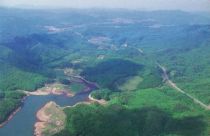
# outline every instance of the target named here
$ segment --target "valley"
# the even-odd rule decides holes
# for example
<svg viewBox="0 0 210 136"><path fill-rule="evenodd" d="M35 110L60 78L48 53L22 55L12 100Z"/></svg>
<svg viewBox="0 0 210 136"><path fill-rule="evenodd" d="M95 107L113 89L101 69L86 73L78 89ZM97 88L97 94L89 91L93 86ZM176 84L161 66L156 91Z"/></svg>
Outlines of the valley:
<svg viewBox="0 0 210 136"><path fill-rule="evenodd" d="M54 136L167 136L208 136L210 132L210 54L210 15L201 13L190 13L182 11L147 11L91 9L53 10L46 10L14 9L0 8L0 120L3 124L0 129L0 135L5 136ZM16 19L15 23L10 19Z"/></svg>

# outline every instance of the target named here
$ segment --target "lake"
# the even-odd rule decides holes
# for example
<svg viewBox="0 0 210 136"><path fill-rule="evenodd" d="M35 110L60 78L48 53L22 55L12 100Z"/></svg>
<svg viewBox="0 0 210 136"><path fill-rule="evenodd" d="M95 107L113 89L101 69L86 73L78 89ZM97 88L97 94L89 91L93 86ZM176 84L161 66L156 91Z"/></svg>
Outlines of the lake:
<svg viewBox="0 0 210 136"><path fill-rule="evenodd" d="M69 97L62 95L57 95L37 96L28 96L25 100L21 110L2 128L0 128L0 136L33 136L34 130L34 125L36 121L36 114L39 109L44 106L47 102L52 101L56 102L59 105L63 107L64 106L71 106L79 102L80 102L84 101L88 99L89 92L85 93L82 93L77 95L73 97Z"/></svg>

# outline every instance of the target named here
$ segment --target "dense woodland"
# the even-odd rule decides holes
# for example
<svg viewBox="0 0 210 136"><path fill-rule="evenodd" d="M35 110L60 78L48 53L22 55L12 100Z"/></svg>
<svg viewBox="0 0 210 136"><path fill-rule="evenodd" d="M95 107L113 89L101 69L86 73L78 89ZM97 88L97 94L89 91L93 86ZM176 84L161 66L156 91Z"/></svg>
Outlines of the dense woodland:
<svg viewBox="0 0 210 136"><path fill-rule="evenodd" d="M175 119L169 114L161 110L154 107L149 107L138 109L127 109L119 105L113 105L105 108L105 107L94 105L90 106L82 105L70 110L66 110L67 118L68 118L67 122L66 129L55 136L75 136L79 135L84 136L84 135L89 136L94 136L98 135L107 136L145 136L166 135L170 135L174 134L188 136L202 136L206 125L202 118L203 117L193 117L181 119Z"/></svg>
<svg viewBox="0 0 210 136"><path fill-rule="evenodd" d="M1 92L0 95L0 121L1 122L5 121L7 118L14 110L15 109L22 105L22 99L25 95L23 93L13 92Z"/></svg>

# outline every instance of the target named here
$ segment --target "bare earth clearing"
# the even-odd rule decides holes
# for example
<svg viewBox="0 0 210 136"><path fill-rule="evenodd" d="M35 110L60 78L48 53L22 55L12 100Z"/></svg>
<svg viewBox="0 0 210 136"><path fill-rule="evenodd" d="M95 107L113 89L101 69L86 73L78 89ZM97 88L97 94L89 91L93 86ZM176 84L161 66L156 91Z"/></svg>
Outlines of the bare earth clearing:
<svg viewBox="0 0 210 136"><path fill-rule="evenodd" d="M65 122L66 116L61 107L59 107L56 103L51 101L51 102L48 103L42 108L37 112L37 118L38 122L35 123L34 128L35 126L34 135L37 136L49 136L54 134L64 129Z"/></svg>
<svg viewBox="0 0 210 136"><path fill-rule="evenodd" d="M88 97L90 101L99 103L99 104L103 105L107 104L107 101L103 99L99 100L92 97L90 93L90 95Z"/></svg>
<svg viewBox="0 0 210 136"><path fill-rule="evenodd" d="M71 93L73 92L68 89L67 88L65 85L58 83L54 83L52 84L46 84L45 87L39 89L33 92L23 91L28 95L47 95L51 94L58 95L62 95L62 94L66 95L70 97L74 96L76 94Z"/></svg>

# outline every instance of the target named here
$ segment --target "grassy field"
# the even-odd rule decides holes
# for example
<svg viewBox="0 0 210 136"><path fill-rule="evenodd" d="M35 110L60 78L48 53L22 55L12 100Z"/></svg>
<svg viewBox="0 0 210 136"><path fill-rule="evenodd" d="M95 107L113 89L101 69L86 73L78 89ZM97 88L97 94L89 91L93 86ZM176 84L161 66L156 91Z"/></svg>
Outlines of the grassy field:
<svg viewBox="0 0 210 136"><path fill-rule="evenodd" d="M119 90L126 91L132 91L137 89L139 85L143 80L140 76L132 76L134 77L129 77L125 79L122 79L123 84L119 85L118 88Z"/></svg>

